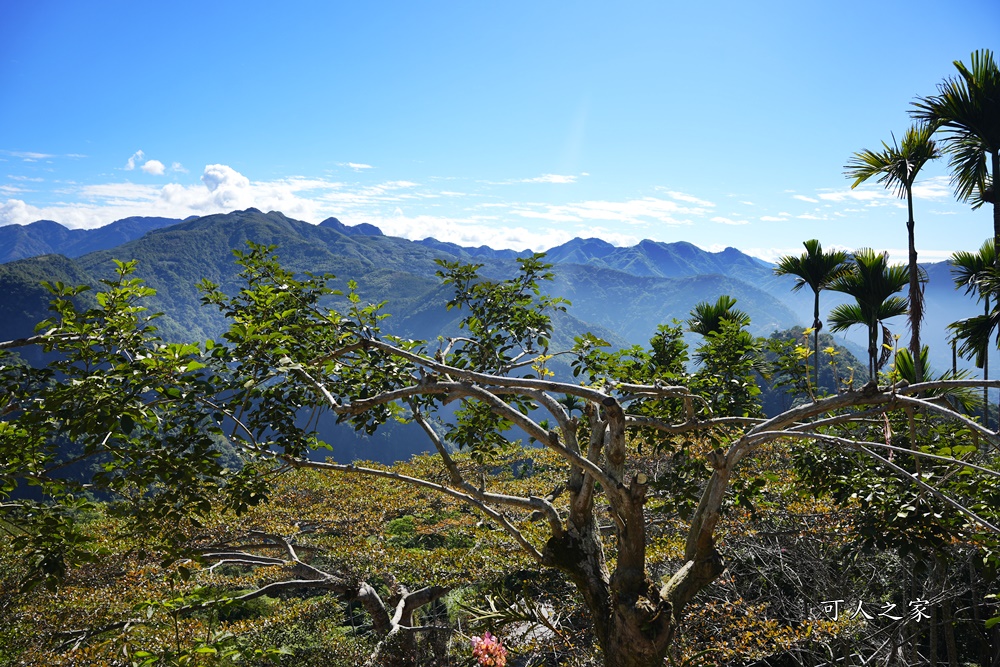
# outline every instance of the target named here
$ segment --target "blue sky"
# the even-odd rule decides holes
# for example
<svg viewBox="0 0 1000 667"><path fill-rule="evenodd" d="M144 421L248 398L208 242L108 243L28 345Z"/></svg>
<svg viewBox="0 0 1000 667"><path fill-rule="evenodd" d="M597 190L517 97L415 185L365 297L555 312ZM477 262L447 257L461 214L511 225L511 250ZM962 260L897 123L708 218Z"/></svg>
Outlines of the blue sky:
<svg viewBox="0 0 1000 667"><path fill-rule="evenodd" d="M827 248L871 246L905 257L905 209L878 185L851 191L842 167L851 154L902 133L910 122L906 111L916 95L929 94L975 49L1000 47L1000 4L993 0L846 2L289 2L64 2L0 0L0 225L50 218L72 227L95 227L132 214L186 217L255 206L315 223L334 215L346 224L373 223L393 235L541 251L577 236L598 236L620 245L644 239L689 241L712 251L731 245L766 259L801 250L801 240L819 237ZM953 201L944 162L925 169L916 202L917 242L922 260L936 261L959 249L975 249L992 232L990 214Z"/></svg>

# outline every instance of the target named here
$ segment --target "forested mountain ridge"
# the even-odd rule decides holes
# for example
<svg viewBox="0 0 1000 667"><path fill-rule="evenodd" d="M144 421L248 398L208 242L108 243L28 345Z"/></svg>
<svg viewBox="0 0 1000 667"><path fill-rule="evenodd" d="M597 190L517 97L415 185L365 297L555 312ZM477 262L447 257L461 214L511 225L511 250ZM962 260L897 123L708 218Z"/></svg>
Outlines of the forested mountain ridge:
<svg viewBox="0 0 1000 667"><path fill-rule="evenodd" d="M419 243L383 235L376 227L347 227L332 217L319 226L295 220L276 212L248 210L193 219L151 231L143 237L60 263L43 262L50 273L39 272L39 257L0 265L0 276L13 283L21 275L28 284L42 279L72 281L71 274L95 280L110 276L114 269L112 259L138 259L140 276L158 292L150 307L166 313L160 324L169 334L197 339L216 336L221 329L221 317L201 307L195 285L204 278L235 289L236 269L231 250L244 248L247 240L278 246L278 257L295 271L332 272L342 281L357 280L359 296L372 302L388 301L386 330L405 336L427 339L446 331L458 315L444 311L447 290L441 292L436 259L483 263L482 274L493 278L514 272L513 256L527 254L481 248L465 248L428 239ZM659 323L685 317L697 301L715 298L721 292L732 293L754 318L754 329L762 334L797 323L798 317L778 299L747 283L721 274L664 278L663 273L684 274L681 270L667 270L664 260L646 262L641 276L628 272L629 260L616 261L614 267L560 262L573 256L565 251L571 243L553 250L556 278L549 291L574 302L567 315L584 321L570 327L574 334L589 330L620 344L646 341ZM0 322L0 334L23 333L27 322ZM636 247L659 251L669 245L649 242ZM689 254L712 255L687 244L682 244ZM623 253L634 261L641 252ZM659 275L648 269L658 265ZM770 271L761 265L761 276ZM37 304L30 312L40 312Z"/></svg>
<svg viewBox="0 0 1000 667"><path fill-rule="evenodd" d="M127 218L95 230L71 230L51 221L0 227L0 258L57 252L75 259L63 262L35 257L0 264L0 276L6 288L0 296L0 311L8 315L0 323L0 337L26 336L46 307L47 293L38 287L39 280L92 283L113 273L112 259L139 259L139 275L158 292L151 306L166 313L160 324L169 334L197 339L218 335L222 318L200 306L195 285L203 277L233 288L236 274L231 250L244 248L247 240L277 245L281 260L297 271L331 272L343 281L357 280L361 297L376 302L388 300L386 330L413 338L430 338L450 330L458 316L445 314L435 259L481 263L484 276L509 276L514 269L513 259L531 252L464 247L430 238L414 241L388 236L371 224L349 226L332 217L317 225L291 219L278 212L265 213L252 209L180 221L166 218ZM751 317L753 333L764 335L808 321L812 302L807 290L791 292L792 278L774 276L771 265L731 248L712 253L685 242L664 243L647 240L630 247L617 247L596 238L577 238L547 251L546 259L557 266L549 292L572 300L568 316L581 320L568 328L575 334L587 329L618 344L646 343L658 324L685 318L696 303L730 293ZM931 346L932 364L941 369L951 364L945 325L979 313L977 304L953 288L947 262L927 265L925 342ZM842 295L828 292L822 302L825 312L845 299ZM902 321L890 325L895 333L906 334Z"/></svg>
<svg viewBox="0 0 1000 667"><path fill-rule="evenodd" d="M78 257L93 251L114 247L139 237L150 231L179 223L181 219L157 217L128 217L95 229L70 229L57 222L49 220L41 220L25 225L12 224L0 226L0 263L8 262L46 254L60 254L70 257Z"/></svg>

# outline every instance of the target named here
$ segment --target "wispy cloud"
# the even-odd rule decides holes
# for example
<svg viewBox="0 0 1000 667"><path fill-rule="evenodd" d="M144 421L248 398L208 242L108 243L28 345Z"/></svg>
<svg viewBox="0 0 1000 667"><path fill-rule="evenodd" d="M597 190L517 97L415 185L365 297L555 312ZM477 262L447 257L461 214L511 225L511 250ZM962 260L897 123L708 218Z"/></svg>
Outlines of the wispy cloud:
<svg viewBox="0 0 1000 667"><path fill-rule="evenodd" d="M603 221L635 225L643 225L651 222L669 225L693 225L691 218L703 215L706 211L702 208L683 206L675 202L653 197L621 201L596 200L557 205L549 204L539 204L512 208L511 213L525 217L561 222L580 222Z"/></svg>
<svg viewBox="0 0 1000 667"><path fill-rule="evenodd" d="M916 182L913 187L913 193L915 198L936 200L951 199L953 192L950 183L950 178L945 176L940 176Z"/></svg>
<svg viewBox="0 0 1000 667"><path fill-rule="evenodd" d="M8 156L21 159L24 161L31 162L55 158L56 156L52 154L28 151L22 151L0 150L0 153Z"/></svg>
<svg viewBox="0 0 1000 667"><path fill-rule="evenodd" d="M419 200L419 194L413 191L420 185L412 181L401 180L349 187L342 183L323 179L296 177L267 181L253 181L227 165L213 164L205 167L199 184L169 183L161 186L123 182L68 186L61 190L66 202L37 207L16 199L10 199L0 209L0 224L25 224L40 219L54 219L72 228L94 228L125 217L154 215L181 218L255 207L265 211L278 210L293 218L317 222L334 215L350 224L367 221L404 202ZM142 161L145 156L137 153L130 158L132 169L144 169L154 161ZM159 173L166 168L160 163L151 173Z"/></svg>
<svg viewBox="0 0 1000 667"><path fill-rule="evenodd" d="M700 207L712 208L716 204L688 194L663 188L656 188L660 191L663 192L672 199L679 201L696 205Z"/></svg>
<svg viewBox="0 0 1000 667"><path fill-rule="evenodd" d="M562 184L571 184L577 182L577 176L573 175L547 174L543 174L543 175L531 178L522 179L515 182L524 183L539 183Z"/></svg>
<svg viewBox="0 0 1000 667"><path fill-rule="evenodd" d="M720 224L731 225L736 225L736 226L749 224L749 222L745 220L735 220L725 217L717 216L710 219L712 221Z"/></svg>
<svg viewBox="0 0 1000 667"><path fill-rule="evenodd" d="M180 162L173 162L171 166L171 171L178 173L189 173L187 169L183 167Z"/></svg>
<svg viewBox="0 0 1000 667"><path fill-rule="evenodd" d="M492 185L538 184L571 184L576 183L578 179L578 175L550 174L543 174L539 176L506 180L502 181L481 181L487 184ZM581 176L587 176L587 173L582 173Z"/></svg>
<svg viewBox="0 0 1000 667"><path fill-rule="evenodd" d="M138 150L130 157L128 159L124 168L126 171L130 171L134 170L138 162L142 160L144 156L144 152L142 150Z"/></svg>
<svg viewBox="0 0 1000 667"><path fill-rule="evenodd" d="M340 163L340 166L344 166L349 168L357 172L365 170L372 169L372 165L361 163L348 162L346 163Z"/></svg>
<svg viewBox="0 0 1000 667"><path fill-rule="evenodd" d="M819 203L819 200L803 195L796 194L791 196L794 199L811 203Z"/></svg>
<svg viewBox="0 0 1000 667"><path fill-rule="evenodd" d="M643 228L688 225L708 212L709 208L658 197L633 198L624 201L590 200L560 204L491 200L492 195L472 192L436 191L414 181L400 180L363 184L337 182L323 178L294 177L269 181L254 181L226 164L206 165L199 184L169 183L161 186L124 182L65 186L64 202L37 207L13 198L0 208L0 224L25 223L44 218L57 220L72 228L92 228L132 215L156 215L179 218L255 207L264 211L278 210L293 218L316 222L333 215L347 224L366 222L377 225L387 233L408 238L438 237L455 242L498 247L544 249L578 236L599 236L614 243L630 244L648 236ZM436 201L460 196L465 202L463 207L443 209ZM144 156L133 155L133 169L142 164ZM544 221L549 224L531 224L527 221ZM633 226L638 232L623 231Z"/></svg>
<svg viewBox="0 0 1000 667"><path fill-rule="evenodd" d="M896 199L892 193L885 190L865 189L855 189L853 190L845 190L826 192L822 192L817 195L821 200L832 202L857 201L864 202L887 203ZM816 199L807 199L800 197L796 197L804 200L816 203Z"/></svg>

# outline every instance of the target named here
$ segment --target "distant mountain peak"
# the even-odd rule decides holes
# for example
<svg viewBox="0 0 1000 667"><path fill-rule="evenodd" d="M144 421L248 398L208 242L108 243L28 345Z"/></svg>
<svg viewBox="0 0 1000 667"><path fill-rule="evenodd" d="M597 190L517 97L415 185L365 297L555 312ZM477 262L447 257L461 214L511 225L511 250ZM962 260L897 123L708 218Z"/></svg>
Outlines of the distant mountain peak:
<svg viewBox="0 0 1000 667"><path fill-rule="evenodd" d="M432 237L428 237L413 243L435 250L439 250L460 257L465 257L481 259L512 259L531 254L531 250L516 251L508 249L494 249L488 246L470 247L461 246L455 243L440 241Z"/></svg>
<svg viewBox="0 0 1000 667"><path fill-rule="evenodd" d="M60 223L50 220L39 220L26 225L15 224L0 226L0 264L21 259L48 254L58 254L70 257L78 257L93 251L111 248L142 236L152 230L180 223L180 219L135 216L122 219L94 229L70 229Z"/></svg>
<svg viewBox="0 0 1000 667"><path fill-rule="evenodd" d="M330 217L319 223L320 227L330 228L349 236L384 236L383 232L376 226L366 223L350 226L344 224L335 217Z"/></svg>

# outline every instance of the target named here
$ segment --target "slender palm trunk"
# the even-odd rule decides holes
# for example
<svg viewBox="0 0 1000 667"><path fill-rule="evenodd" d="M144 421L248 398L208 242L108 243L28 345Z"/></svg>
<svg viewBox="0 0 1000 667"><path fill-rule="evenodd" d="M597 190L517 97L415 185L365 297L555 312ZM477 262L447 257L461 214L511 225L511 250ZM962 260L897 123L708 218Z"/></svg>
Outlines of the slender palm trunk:
<svg viewBox="0 0 1000 667"><path fill-rule="evenodd" d="M995 263L996 268L1000 273L1000 198L998 194L1000 170L1000 149L992 151L992 169L991 173L992 185L991 201L993 208ZM988 391L984 386L984 426L989 429L989 408ZM988 380L988 363L989 349L988 344L984 358L984 380ZM988 315L989 294L985 299L987 306L986 314Z"/></svg>
<svg viewBox="0 0 1000 667"><path fill-rule="evenodd" d="M876 323L873 325L869 325L869 339L868 343L869 361L869 369L870 377L868 381L878 383L876 366L878 358L878 324Z"/></svg>
<svg viewBox="0 0 1000 667"><path fill-rule="evenodd" d="M915 372L915 379L919 384L923 379L923 373L921 355L920 328L923 312L922 295L919 283L919 272L915 242L912 193L910 188L907 188L908 220L907 224L909 261L909 315L911 334L909 348L913 360Z"/></svg>
<svg viewBox="0 0 1000 667"><path fill-rule="evenodd" d="M820 395L819 374L820 359L819 358L818 339L819 331L822 326L820 319L819 302L819 290L815 291L814 310L813 335L814 362L815 366L814 371L814 375L815 379L814 386L815 397Z"/></svg>
<svg viewBox="0 0 1000 667"><path fill-rule="evenodd" d="M988 389L985 385L983 388L983 401L984 427L989 429L989 396ZM984 381L989 381L989 344L987 341L987 346L983 358L983 367ZM984 316L989 317L990 309L990 293L984 294Z"/></svg>
<svg viewBox="0 0 1000 667"><path fill-rule="evenodd" d="M995 248L998 250L996 258L997 266L1000 267L1000 205L1000 197L998 197L998 188L1000 188L1000 183L998 183L998 175L1000 175L1000 149L996 149L991 155L992 161L992 173L991 171L992 185L991 201L993 208L993 216L994 236Z"/></svg>

